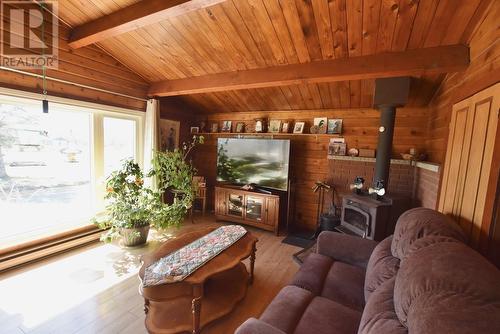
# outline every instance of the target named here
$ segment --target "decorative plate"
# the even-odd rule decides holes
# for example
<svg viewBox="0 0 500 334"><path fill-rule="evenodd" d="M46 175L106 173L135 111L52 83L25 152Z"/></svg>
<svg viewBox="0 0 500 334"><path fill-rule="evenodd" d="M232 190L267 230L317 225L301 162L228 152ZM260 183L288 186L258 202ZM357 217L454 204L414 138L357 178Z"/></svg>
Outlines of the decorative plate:
<svg viewBox="0 0 500 334"><path fill-rule="evenodd" d="M359 155L359 153L358 149L354 148L352 148L348 150L348 155L354 157L355 157Z"/></svg>

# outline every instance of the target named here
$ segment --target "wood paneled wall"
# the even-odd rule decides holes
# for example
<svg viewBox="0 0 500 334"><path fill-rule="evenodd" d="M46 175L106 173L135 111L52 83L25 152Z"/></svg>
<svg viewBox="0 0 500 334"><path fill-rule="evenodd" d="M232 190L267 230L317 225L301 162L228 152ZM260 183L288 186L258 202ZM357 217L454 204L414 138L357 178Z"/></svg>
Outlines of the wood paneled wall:
<svg viewBox="0 0 500 334"><path fill-rule="evenodd" d="M466 42L470 47L470 54L471 62L469 68L465 71L447 75L439 88L430 104L431 114L429 121L429 137L426 142L427 150L431 161L440 163L444 162L447 144L452 105L484 89L499 81L500 75L500 40L499 36L500 24L500 1L493 1L479 20L477 25Z"/></svg>
<svg viewBox="0 0 500 334"><path fill-rule="evenodd" d="M160 117L163 119L167 119L181 122L180 123L180 130L179 143L181 144L190 140L191 138L190 130L190 126L196 122L196 116L200 111L196 109L191 106L181 99L177 97L168 97L166 98L160 98Z"/></svg>
<svg viewBox="0 0 500 334"><path fill-rule="evenodd" d="M134 97L145 99L148 85L144 79L133 72L107 53L95 46L91 46L73 50L68 45L68 39L69 29L60 22L59 27L59 36L58 49L59 65L58 69L47 69L47 76L58 79ZM97 90L75 86L70 84L47 80L47 90L49 95L64 97L145 111L145 101ZM35 77L0 69L0 86L34 92L42 92L42 79ZM41 74L41 70L29 70L30 73Z"/></svg>
<svg viewBox="0 0 500 334"><path fill-rule="evenodd" d="M343 119L343 136L346 140L348 148L376 148L378 138L379 112L372 109L352 109L347 110L279 111L243 112L233 113L217 113L198 117L197 122L206 121L208 125L214 122L221 124L223 120L232 120L234 128L236 123L241 121L247 124L253 124L256 118L262 118L288 120L292 122L299 121L306 121L306 133L312 124L314 117L323 117ZM292 143L291 164L291 177L296 180L295 197L296 202L295 213L295 223L311 229L315 226L317 199L311 188L316 180L327 180L329 165L327 158L328 145L330 136L298 135L280 136L280 138L290 138ZM404 108L397 111L395 135L393 149L393 156L400 159L400 153L407 152L413 147L419 150L425 150L425 144L427 121L427 109ZM209 207L213 207L213 188L215 184L216 170L216 151L217 137L231 134L208 134L204 145L198 148L194 158L194 163L200 174L207 177L208 189Z"/></svg>

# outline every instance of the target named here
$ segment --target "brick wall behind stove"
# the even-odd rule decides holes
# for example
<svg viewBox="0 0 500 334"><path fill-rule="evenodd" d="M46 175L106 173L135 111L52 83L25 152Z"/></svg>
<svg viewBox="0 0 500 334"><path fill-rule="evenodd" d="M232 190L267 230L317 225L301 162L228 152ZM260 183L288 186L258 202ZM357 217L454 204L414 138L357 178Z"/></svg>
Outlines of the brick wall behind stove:
<svg viewBox="0 0 500 334"><path fill-rule="evenodd" d="M339 195L336 201L336 205L341 205L341 198L343 194L350 193L349 185L353 182L356 176L360 176L364 178L366 187L372 187L375 163L369 162L346 160L329 160L328 177L327 179L330 184L334 185ZM435 209L437 205L440 176L439 172L432 171L422 168L417 168L416 173L416 184L415 197L413 202L415 206L420 206ZM396 194L406 196L411 199L415 172L413 167L408 165L395 164L391 164L389 180L389 194Z"/></svg>
<svg viewBox="0 0 500 334"><path fill-rule="evenodd" d="M372 186L373 181L375 162L370 162L347 160L329 160L328 180L336 189L340 196L346 193L350 193L349 185L353 182L356 176L362 176L365 180L365 186L368 187ZM389 193L404 195L410 197L412 193L413 177L414 172L412 167L408 165L391 164L390 168L389 185Z"/></svg>
<svg viewBox="0 0 500 334"><path fill-rule="evenodd" d="M433 209L436 209L437 205L438 196L440 180L440 173L425 169L421 168L418 168L417 175L416 202L417 205Z"/></svg>

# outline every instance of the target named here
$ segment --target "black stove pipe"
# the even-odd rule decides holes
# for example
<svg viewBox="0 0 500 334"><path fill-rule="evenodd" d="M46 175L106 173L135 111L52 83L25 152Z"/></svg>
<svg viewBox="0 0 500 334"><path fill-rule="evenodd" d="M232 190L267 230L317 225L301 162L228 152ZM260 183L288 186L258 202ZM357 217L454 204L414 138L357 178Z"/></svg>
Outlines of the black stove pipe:
<svg viewBox="0 0 500 334"><path fill-rule="evenodd" d="M381 113L380 118L380 122L378 142L374 175L374 184L378 181L382 181L386 190L388 188L390 161L391 157L396 110L396 106L378 106Z"/></svg>
<svg viewBox="0 0 500 334"><path fill-rule="evenodd" d="M380 124L374 176L373 184L376 189L383 187L386 193L388 187L390 164L395 122L396 108L404 106L407 102L409 93L410 81L410 77L394 77L392 78L380 78L375 80L375 89L373 106L380 110ZM377 199L384 195L377 195Z"/></svg>

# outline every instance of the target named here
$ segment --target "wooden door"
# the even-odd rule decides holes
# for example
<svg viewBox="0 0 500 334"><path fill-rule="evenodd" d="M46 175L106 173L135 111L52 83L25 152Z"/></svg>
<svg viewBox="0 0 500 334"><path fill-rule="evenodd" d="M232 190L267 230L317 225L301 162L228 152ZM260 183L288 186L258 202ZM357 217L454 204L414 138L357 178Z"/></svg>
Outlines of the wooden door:
<svg viewBox="0 0 500 334"><path fill-rule="evenodd" d="M469 236L470 242L473 246L477 246L480 238L480 233L484 224L490 224L483 221L483 217L491 217L490 213L485 215L485 207L488 201L494 199L486 197L492 172L492 164L498 124L500 93L500 84L497 84L453 106L446 158L443 174L439 207L440 211L454 218Z"/></svg>
<svg viewBox="0 0 500 334"><path fill-rule="evenodd" d="M215 214L218 215L225 215L226 213L226 192L224 189L216 187L215 192Z"/></svg>
<svg viewBox="0 0 500 334"><path fill-rule="evenodd" d="M266 200L266 224L273 226L277 226L279 218L279 198L275 197L268 197Z"/></svg>

